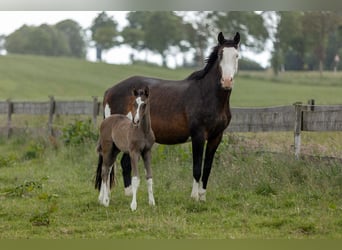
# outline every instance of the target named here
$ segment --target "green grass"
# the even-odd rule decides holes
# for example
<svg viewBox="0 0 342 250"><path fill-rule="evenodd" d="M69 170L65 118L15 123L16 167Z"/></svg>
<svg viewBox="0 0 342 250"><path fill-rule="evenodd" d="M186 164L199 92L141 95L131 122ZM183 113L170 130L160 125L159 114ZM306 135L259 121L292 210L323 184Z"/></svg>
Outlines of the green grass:
<svg viewBox="0 0 342 250"><path fill-rule="evenodd" d="M249 146L256 138L236 134L225 137L216 157L209 183L206 203L191 201L190 196L192 177L190 144L175 146L155 145L153 154L154 188L156 207L148 206L146 186L143 176L143 167L139 166L142 179L138 194L138 208L136 212L131 212L129 206L131 197L124 197L121 170L117 169L117 184L112 191L110 207L106 208L98 204L97 199L98 194L92 183L96 166L95 142L91 141L77 146L65 147L60 141L52 143L44 138L17 137L0 141L1 159L8 164L0 164L0 232L1 239L33 238L60 239L66 238L149 239L238 239L281 238L336 239L342 237L342 205L341 201L342 175L341 161L324 162L316 159L295 161L283 148L283 154L260 153ZM278 143L270 139L270 143Z"/></svg>
<svg viewBox="0 0 342 250"><path fill-rule="evenodd" d="M190 199L192 179L191 144L172 146L155 145L153 155L153 167L156 207L148 206L146 185L143 175L138 194L138 210L132 214L129 207L131 197L124 197L121 169L117 168L117 184L112 192L110 206L106 208L99 205L97 201L98 192L93 188L93 179L97 163L97 155L95 151L95 141L88 141L84 144L65 146L60 138L35 137L25 134L8 139L0 138L0 239L36 238L57 239L72 238L177 239L181 238L198 239L242 239L279 238L340 239L342 235L342 164L340 159L325 159L326 156L341 157L342 132L302 133L302 153L316 156L293 160L293 131L272 133L239 133L226 135L216 154L208 186L207 203L195 202ZM74 59L11 55L0 57L0 100L11 98L15 100L47 100L49 95L68 100L83 99L90 100L91 96L97 96L101 99L105 89L126 77L137 74L172 79L184 79L191 70L173 70L141 65L129 66L87 62ZM287 72L276 78L267 72L238 72L232 97L232 106L259 106L288 105L298 101L305 102L313 97L317 104L341 104L342 88L342 75L325 72L322 80L316 72L303 73ZM59 128L65 127L70 118L55 117ZM37 117L37 124L47 122L47 117ZM13 115L13 125L19 120L27 120ZM144 173L141 166L140 173Z"/></svg>
<svg viewBox="0 0 342 250"><path fill-rule="evenodd" d="M188 76L195 69L182 69L172 70L154 66L136 65L113 65L102 63L93 63L76 59L33 56L10 55L8 56L0 56L0 100L5 100L9 98L16 100L47 100L49 95L53 95L58 99L74 100L79 99L91 100L91 96L98 96L100 101L105 90L114 84L132 75L142 75L168 79L180 80ZM287 72L275 77L270 72L247 72L241 71L237 75L231 101L233 106L248 106L252 107L259 106L288 105L298 101L305 102L309 99L315 99L317 104L341 104L342 88L342 73L325 72L322 79L317 72L298 73L294 72Z"/></svg>

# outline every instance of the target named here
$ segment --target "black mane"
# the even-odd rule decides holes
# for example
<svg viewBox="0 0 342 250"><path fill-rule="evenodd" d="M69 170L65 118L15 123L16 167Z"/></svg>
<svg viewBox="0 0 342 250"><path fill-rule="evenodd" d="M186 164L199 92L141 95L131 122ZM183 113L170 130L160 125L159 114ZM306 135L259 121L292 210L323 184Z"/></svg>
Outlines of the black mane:
<svg viewBox="0 0 342 250"><path fill-rule="evenodd" d="M186 79L187 80L199 80L203 78L209 71L215 63L218 57L218 51L221 45L216 45L218 46L213 47L212 51L208 58L205 61L206 64L204 68L200 70L194 72L189 75ZM235 47L237 50L237 45L234 41L230 40L225 40L223 44L223 46L228 47Z"/></svg>
<svg viewBox="0 0 342 250"><path fill-rule="evenodd" d="M216 61L218 57L218 53L219 45L218 45L214 47L211 53L207 59L205 60L206 64L204 68L200 70L194 72L189 75L186 79L189 80L199 80L203 78L209 71Z"/></svg>

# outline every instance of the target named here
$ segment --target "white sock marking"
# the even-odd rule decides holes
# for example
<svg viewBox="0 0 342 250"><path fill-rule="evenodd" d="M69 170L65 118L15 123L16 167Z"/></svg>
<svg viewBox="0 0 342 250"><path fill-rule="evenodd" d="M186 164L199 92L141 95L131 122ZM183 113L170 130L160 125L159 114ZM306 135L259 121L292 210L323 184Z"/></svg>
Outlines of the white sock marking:
<svg viewBox="0 0 342 250"><path fill-rule="evenodd" d="M149 205L155 206L153 205L155 205L155 202L153 192L153 183L152 178L149 178L147 181L148 196L149 200Z"/></svg>
<svg viewBox="0 0 342 250"><path fill-rule="evenodd" d="M108 104L106 104L104 110L104 114L105 118L109 117L111 114L111 110Z"/></svg>
<svg viewBox="0 0 342 250"><path fill-rule="evenodd" d="M199 182L197 182L194 178L193 183L193 185L191 194L191 198L195 199L197 202L199 199Z"/></svg>
<svg viewBox="0 0 342 250"><path fill-rule="evenodd" d="M136 198L137 190L139 186L140 181L137 176L133 176L135 177L132 177L132 190L133 194L132 201L130 206L132 211L135 211L137 208L137 202Z"/></svg>

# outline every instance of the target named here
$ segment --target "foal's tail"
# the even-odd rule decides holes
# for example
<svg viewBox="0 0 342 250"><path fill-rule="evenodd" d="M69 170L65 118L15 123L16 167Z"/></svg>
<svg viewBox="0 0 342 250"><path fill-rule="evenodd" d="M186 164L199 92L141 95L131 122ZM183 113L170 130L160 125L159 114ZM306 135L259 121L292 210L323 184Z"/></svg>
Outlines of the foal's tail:
<svg viewBox="0 0 342 250"><path fill-rule="evenodd" d="M95 182L95 189L98 189L100 191L101 188L102 178L101 176L102 172L103 157L101 153L99 153L98 161L98 165L96 173Z"/></svg>
<svg viewBox="0 0 342 250"><path fill-rule="evenodd" d="M102 149L100 144L98 144L96 149L98 153L99 157L98 158L98 166L96 171L95 184L95 189L98 189L100 192L102 181L102 173L103 157L101 153ZM114 184L115 170L113 165L113 168L111 168L110 177L110 188L112 188Z"/></svg>

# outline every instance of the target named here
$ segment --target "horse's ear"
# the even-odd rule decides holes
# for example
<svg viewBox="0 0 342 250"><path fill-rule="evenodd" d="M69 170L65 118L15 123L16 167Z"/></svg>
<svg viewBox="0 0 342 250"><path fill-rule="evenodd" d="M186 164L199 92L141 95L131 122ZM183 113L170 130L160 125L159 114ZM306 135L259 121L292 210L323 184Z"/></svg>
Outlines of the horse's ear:
<svg viewBox="0 0 342 250"><path fill-rule="evenodd" d="M239 32L236 32L236 36L235 34L234 39L235 44L237 44L238 45L240 41L240 36Z"/></svg>
<svg viewBox="0 0 342 250"><path fill-rule="evenodd" d="M132 93L135 97L137 97L139 93L138 92L134 87Z"/></svg>
<svg viewBox="0 0 342 250"><path fill-rule="evenodd" d="M147 97L149 97L149 88L147 85L144 90L146 98Z"/></svg>
<svg viewBox="0 0 342 250"><path fill-rule="evenodd" d="M218 41L221 46L223 44L225 40L224 36L222 32L221 31L218 35Z"/></svg>

